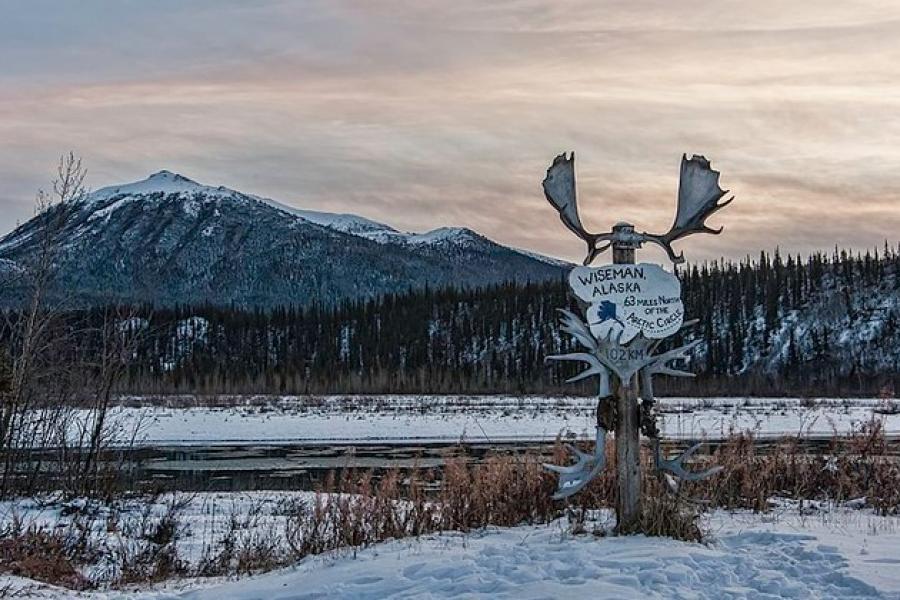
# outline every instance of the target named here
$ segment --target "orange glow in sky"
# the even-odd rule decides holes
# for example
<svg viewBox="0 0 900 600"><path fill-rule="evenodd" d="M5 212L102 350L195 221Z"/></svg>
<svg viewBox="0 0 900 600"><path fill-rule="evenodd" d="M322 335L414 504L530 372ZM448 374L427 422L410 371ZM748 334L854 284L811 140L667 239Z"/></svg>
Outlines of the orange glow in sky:
<svg viewBox="0 0 900 600"><path fill-rule="evenodd" d="M583 219L590 230L605 230L618 219L631 220L639 229L664 230L672 218L681 153L707 155L737 199L709 222L727 227L722 237L696 236L685 249L689 260L756 255L761 249L800 252L844 246L864 249L898 241L900 228L900 4L894 2L735 0L509 1L253 2L195 1L57 3L40 0L5 7L0 33L0 233L31 217L33 193L50 179L57 156L70 149L84 157L92 188L139 179L164 168L200 181L269 197L300 208L359 214L407 230L420 231L442 226L466 226L504 243L580 262L583 245L559 224L539 185L554 155L575 150Z"/></svg>

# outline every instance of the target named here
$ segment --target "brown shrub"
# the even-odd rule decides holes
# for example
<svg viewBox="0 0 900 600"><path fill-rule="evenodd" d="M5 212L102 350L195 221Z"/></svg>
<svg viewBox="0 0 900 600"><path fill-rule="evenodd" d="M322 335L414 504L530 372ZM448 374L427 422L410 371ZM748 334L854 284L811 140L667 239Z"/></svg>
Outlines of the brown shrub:
<svg viewBox="0 0 900 600"><path fill-rule="evenodd" d="M20 521L14 519L13 523L0 539L0 572L28 578L69 588L81 590L89 588L91 584L78 570L78 566L86 564L96 556L96 551L89 543L86 534L76 526L48 530L32 525L24 528Z"/></svg>
<svg viewBox="0 0 900 600"><path fill-rule="evenodd" d="M825 454L812 454L798 438L788 438L778 441L763 451L750 434L734 435L707 460L723 466L724 470L702 486L708 491L710 506L730 508L747 508L759 511L768 510L769 499L776 496L801 500L821 500L839 502L865 497L868 505L881 515L897 514L900 509L900 465L887 454L887 442L881 421L874 420L860 425L849 436L832 438Z"/></svg>

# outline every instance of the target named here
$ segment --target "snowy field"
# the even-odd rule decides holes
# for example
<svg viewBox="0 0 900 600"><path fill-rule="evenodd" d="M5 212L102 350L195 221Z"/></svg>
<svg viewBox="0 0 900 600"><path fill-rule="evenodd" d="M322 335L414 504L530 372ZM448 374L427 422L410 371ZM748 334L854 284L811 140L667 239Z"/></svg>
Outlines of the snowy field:
<svg viewBox="0 0 900 600"><path fill-rule="evenodd" d="M421 538L391 541L365 549L308 557L292 567L243 579L190 579L123 591L77 593L10 576L0 577L0 588L19 597L51 599L76 598L102 600L118 598L204 600L292 600L320 598L630 598L761 599L792 598L825 599L900 598L900 517L876 517L868 510L821 505L800 509L784 502L769 514L715 511L706 521L712 539L706 544L684 543L662 538L572 536L563 520L547 525L489 529L467 534L451 532ZM184 512L188 529L181 534L179 550L196 562L227 528L229 510L256 507L254 519L245 523L244 535L277 535L283 524L278 506L309 499L307 494L224 493L191 495ZM32 504L15 508L23 518L53 523L60 518L58 510L42 509ZM600 513L589 529L609 527L610 515ZM13 507L2 505L0 519L8 521ZM110 535L110 549L127 542Z"/></svg>
<svg viewBox="0 0 900 600"><path fill-rule="evenodd" d="M124 444L137 429L137 443L148 445L320 442L324 443L345 442L397 443L439 441L472 441L552 440L558 435L592 438L595 419L595 400L590 398L562 397L463 396L247 397L218 398L225 406L190 406L198 401L189 397L155 399L134 397L122 399L123 405L113 409L112 420L118 425L117 439ZM883 421L887 434L900 434L900 406L893 401L871 399L721 398L667 398L659 400L660 427L666 437L695 439L724 437L732 431L752 431L762 436L800 435L823 436L848 432L855 425L876 418Z"/></svg>

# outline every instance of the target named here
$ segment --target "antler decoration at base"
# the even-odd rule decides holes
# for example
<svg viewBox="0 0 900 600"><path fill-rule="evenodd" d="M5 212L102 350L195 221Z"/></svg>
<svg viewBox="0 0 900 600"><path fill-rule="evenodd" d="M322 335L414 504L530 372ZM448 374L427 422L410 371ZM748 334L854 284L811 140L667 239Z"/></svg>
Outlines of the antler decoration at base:
<svg viewBox="0 0 900 600"><path fill-rule="evenodd" d="M596 427L595 446L593 455L583 452L571 444L566 444L566 448L577 457L577 463L567 466L561 466L547 463L543 464L544 469L559 474L559 478L557 490L552 497L556 500L562 499L573 495L582 489L605 468L606 462L605 448L606 444L606 431L600 427Z"/></svg>
<svg viewBox="0 0 900 600"><path fill-rule="evenodd" d="M654 452L656 469L661 472L668 472L677 477L682 481L696 481L705 479L723 470L723 466L715 466L705 470L696 472L687 471L684 467L683 462L691 457L703 444L702 442L693 445L680 455L670 459L664 458L662 452L659 440L655 438L654 443ZM675 483L673 491L677 491L679 483Z"/></svg>

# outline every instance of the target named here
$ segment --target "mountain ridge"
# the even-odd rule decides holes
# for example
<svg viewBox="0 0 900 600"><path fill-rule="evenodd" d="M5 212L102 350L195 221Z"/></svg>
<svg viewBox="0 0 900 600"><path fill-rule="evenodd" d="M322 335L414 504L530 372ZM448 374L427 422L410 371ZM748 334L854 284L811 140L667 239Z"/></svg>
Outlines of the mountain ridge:
<svg viewBox="0 0 900 600"><path fill-rule="evenodd" d="M55 234L59 240L60 290L81 304L114 301L161 303L200 302L254 306L337 302L346 299L375 296L400 289L454 285L473 287L516 279L539 281L560 277L567 263L498 244L470 229L441 227L424 233L401 232L388 225L357 215L302 210L273 200L223 187L207 186L172 171L161 170L141 181L104 187L35 217L0 239L0 259L7 265L26 264L39 239L61 223Z"/></svg>

